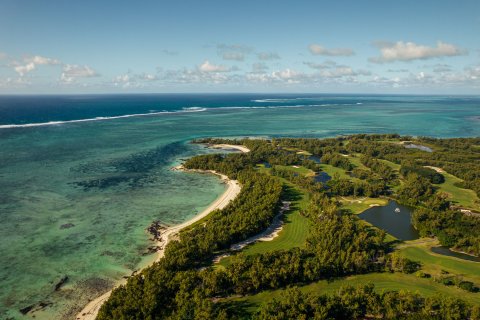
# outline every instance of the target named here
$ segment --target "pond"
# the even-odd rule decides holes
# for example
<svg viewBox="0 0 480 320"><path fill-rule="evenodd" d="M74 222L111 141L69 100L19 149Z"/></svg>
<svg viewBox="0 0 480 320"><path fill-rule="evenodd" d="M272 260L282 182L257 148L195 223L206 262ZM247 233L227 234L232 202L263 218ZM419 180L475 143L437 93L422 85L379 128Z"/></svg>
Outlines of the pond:
<svg viewBox="0 0 480 320"><path fill-rule="evenodd" d="M411 240L419 238L419 234L415 229L411 223L411 209L396 203L395 201L391 201L385 206L376 206L368 209L359 215L360 218L370 223L376 227L384 230L388 233L401 240Z"/></svg>
<svg viewBox="0 0 480 320"><path fill-rule="evenodd" d="M443 255L459 258L465 260L477 262L480 262L480 257L472 256L464 253L452 251L449 248L441 246L439 247L432 247L431 250L432 252Z"/></svg>
<svg viewBox="0 0 480 320"><path fill-rule="evenodd" d="M313 161L318 164L322 163L321 162L321 161L320 157L312 155L313 156L309 156L308 159Z"/></svg>
<svg viewBox="0 0 480 320"><path fill-rule="evenodd" d="M329 175L325 172L321 171L316 175L314 176L314 180L317 182L323 183L324 184L331 180L331 176Z"/></svg>

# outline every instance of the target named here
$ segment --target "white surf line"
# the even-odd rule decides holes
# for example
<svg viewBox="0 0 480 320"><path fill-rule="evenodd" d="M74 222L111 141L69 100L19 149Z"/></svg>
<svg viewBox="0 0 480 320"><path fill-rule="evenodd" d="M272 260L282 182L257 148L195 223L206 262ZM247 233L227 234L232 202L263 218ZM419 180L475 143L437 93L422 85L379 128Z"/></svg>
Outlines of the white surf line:
<svg viewBox="0 0 480 320"><path fill-rule="evenodd" d="M132 114L115 116L107 117L99 117L83 119L68 120L60 121L54 121L39 123L18 124L14 124L0 125L0 129L16 128L37 127L44 126L65 124L74 123L90 122L97 121L101 121L118 119L136 117L152 116L164 114L189 113L206 111L208 109L204 108L195 109L191 108L192 109L187 109L175 111L163 111L148 113Z"/></svg>

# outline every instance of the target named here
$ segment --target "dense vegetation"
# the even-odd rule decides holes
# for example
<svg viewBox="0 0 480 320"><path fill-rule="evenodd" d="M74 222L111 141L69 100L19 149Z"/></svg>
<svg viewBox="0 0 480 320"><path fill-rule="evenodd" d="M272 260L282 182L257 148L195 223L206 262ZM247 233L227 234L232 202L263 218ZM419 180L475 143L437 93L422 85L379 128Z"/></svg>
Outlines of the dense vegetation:
<svg viewBox="0 0 480 320"><path fill-rule="evenodd" d="M349 286L340 289L338 293L333 296L305 294L294 288L286 291L283 299L275 299L263 305L254 318L261 320L316 319L362 319L367 318L398 319L480 319L480 307L469 307L461 299L449 298L438 296L425 298L415 293L390 291L382 293L375 292L372 284L356 288Z"/></svg>
<svg viewBox="0 0 480 320"><path fill-rule="evenodd" d="M385 232L365 225L355 216L341 208L335 197L340 196L396 197L399 201L417 207L412 221L423 236L437 236L442 244L476 254L480 254L480 219L474 215L466 215L457 210L432 183L441 184L443 176L423 166L449 165L460 173L469 168L479 168L480 149L471 147L459 154L461 148L480 143L478 139L448 143L443 140L422 139L436 150L432 153L406 148L394 141L412 139L395 135L358 135L331 139L296 139L250 140L203 139L195 142L241 144L251 149L249 153L213 154L193 157L184 163L186 169L215 170L237 180L243 185L240 195L225 208L211 213L207 219L181 232L178 239L168 243L164 259L129 279L127 284L114 290L111 297L101 308L97 319L229 319L245 315L221 301L233 295L253 294L264 290L283 288L344 276L374 272L416 273L422 265L397 254L385 239ZM376 293L371 285L358 288L346 287L333 296L303 294L296 289L288 290L284 298L265 304L253 317L259 319L332 319L379 317L390 319L477 319L480 311L460 300L442 297L426 298L412 293L391 291ZM270 225L285 194L284 179L310 194L310 203L301 214L312 222L305 246L254 254L238 254L231 257L231 263L221 268L212 268L212 257L227 251L230 246L260 232ZM293 172L288 165L302 166L318 173L322 166L294 150L303 150L321 158L322 162L347 171L353 179L335 177L325 185L310 177ZM472 186L478 192L479 177L474 173L470 178L464 173L465 186ZM264 162L273 166L267 174L255 169ZM349 154L355 155L362 167L357 166L348 159ZM460 286L475 288L475 283L464 280ZM384 159L402 167L396 172Z"/></svg>

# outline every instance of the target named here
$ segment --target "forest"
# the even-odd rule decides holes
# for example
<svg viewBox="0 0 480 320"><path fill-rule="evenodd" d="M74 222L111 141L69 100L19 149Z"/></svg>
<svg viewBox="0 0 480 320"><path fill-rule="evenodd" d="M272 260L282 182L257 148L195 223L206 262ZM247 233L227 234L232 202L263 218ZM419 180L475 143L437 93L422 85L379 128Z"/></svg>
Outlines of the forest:
<svg viewBox="0 0 480 320"><path fill-rule="evenodd" d="M446 296L425 297L417 293L391 290L379 293L370 283L359 287L345 286L333 294L303 293L298 289L306 284L348 276L375 273L421 274L422 263L399 255L384 231L365 224L355 214L344 209L336 199L340 196L390 197L415 208L411 222L423 237L437 237L442 245L480 255L480 218L474 214L465 215L438 190L445 179L443 175L424 166L438 166L462 178L464 187L469 187L479 194L480 150L480 139L447 139L416 138L436 150L432 153L404 147L396 141L410 141L414 138L393 135L358 135L326 139L283 138L234 140L209 138L192 141L198 144L235 144L247 146L251 151L247 153L219 153L192 157L183 164L186 169L215 170L239 181L242 187L240 195L223 209L212 212L202 224L196 224L183 230L177 239L168 243L163 259L128 279L127 284L116 288L106 303L102 306L97 319L233 319L237 318L268 319L362 319L366 317L393 319L480 319L480 306ZM309 195L308 205L301 210L301 215L309 221L310 228L304 244L286 249L253 254L240 253L232 255L230 263L220 268L211 261L215 256L229 251L230 246L259 233L271 224L286 196L288 185L292 185ZM282 297L267 301L256 312L247 312L229 302L230 297L252 295L263 291L286 289ZM350 172L352 179L336 176L326 183L316 182L312 176L299 174L289 169L293 166L316 172L321 170L320 165L309 159L305 152L321 158L320 162ZM267 173L259 169L265 162L273 167ZM390 162L399 166L400 170L391 169ZM344 155L356 155L354 159Z"/></svg>

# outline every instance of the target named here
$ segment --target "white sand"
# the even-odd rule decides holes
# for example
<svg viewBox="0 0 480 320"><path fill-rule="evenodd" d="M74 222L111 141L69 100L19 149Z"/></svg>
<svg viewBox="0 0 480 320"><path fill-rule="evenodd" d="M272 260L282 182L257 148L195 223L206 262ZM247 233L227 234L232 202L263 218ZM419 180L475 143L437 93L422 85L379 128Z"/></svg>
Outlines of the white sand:
<svg viewBox="0 0 480 320"><path fill-rule="evenodd" d="M167 228L161 235L161 240L157 242L160 248L158 252L158 257L156 261L160 260L164 255L164 251L167 244L180 230L189 226L205 217L214 210L223 208L240 193L241 187L237 180L231 180L226 176L212 171L208 171L220 176L228 185L227 190L208 207L190 220L178 225ZM109 298L111 291L109 291L88 303L79 314L77 314L76 319L81 320L94 320L96 317L102 304ZM126 283L125 279L116 284L118 286ZM193 171L202 172L198 170L191 170ZM181 169L181 167L177 167L176 169Z"/></svg>
<svg viewBox="0 0 480 320"><path fill-rule="evenodd" d="M437 167L431 166L425 166L423 167L429 168L434 170L438 173L444 173L446 172L442 169Z"/></svg>
<svg viewBox="0 0 480 320"><path fill-rule="evenodd" d="M244 152L246 153L251 151L246 147L242 145L238 145L222 144L216 144L214 145L209 146L210 148L219 149L236 149L242 152Z"/></svg>

